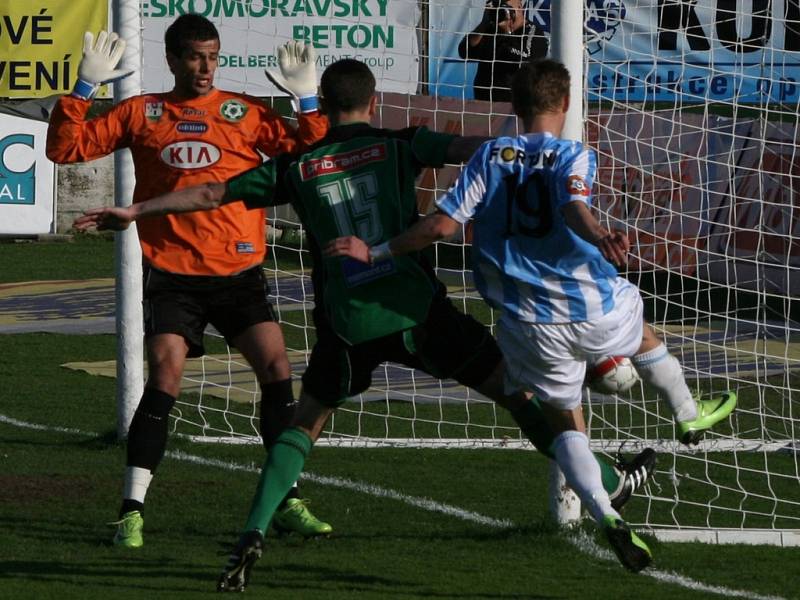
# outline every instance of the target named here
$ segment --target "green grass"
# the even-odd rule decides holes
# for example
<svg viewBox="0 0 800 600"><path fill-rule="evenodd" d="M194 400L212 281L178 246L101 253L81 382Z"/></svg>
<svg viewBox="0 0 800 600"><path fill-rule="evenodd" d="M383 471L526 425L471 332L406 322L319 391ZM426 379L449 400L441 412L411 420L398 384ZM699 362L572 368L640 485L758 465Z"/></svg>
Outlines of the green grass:
<svg viewBox="0 0 800 600"><path fill-rule="evenodd" d="M112 433L115 416L113 381L61 368L66 361L108 359L114 356L114 336L72 336L27 334L0 337L5 359L0 365L0 376L6 385L1 414L21 421L86 432L91 435L27 429L0 422L0 526L4 534L0 554L3 595L9 598L140 598L147 594L173 599L211 592L228 548L242 526L257 474L190 464L168 456L148 494L146 545L140 552L122 551L109 545L112 529L103 524L116 516L125 450ZM507 531L414 507L405 502L318 483L304 483L304 494L313 499L313 510L334 524L336 532L332 539L303 543L293 538L269 538L267 554L257 566L249 593L277 598L585 598L589 588L592 598L708 598L720 596L676 587L649 577L628 575L617 564L580 553L547 519L546 496L547 465L540 455L523 451L490 451L390 449L366 450L315 448L306 468L313 475L344 478L426 498L516 524ZM661 571L673 571L708 585L747 590L754 594L797 597L800 575L793 566L800 557L800 549L660 543L648 538ZM173 436L169 449L242 465L259 464L264 457L259 446L197 445ZM636 498L629 509L633 515L645 509L646 499Z"/></svg>
<svg viewBox="0 0 800 600"><path fill-rule="evenodd" d="M69 242L0 241L0 259L2 263L0 270L0 283L46 280L63 280L114 277L114 249L113 236L78 234Z"/></svg>
<svg viewBox="0 0 800 600"><path fill-rule="evenodd" d="M342 449L317 447L309 459L302 493L313 500L313 510L335 526L331 539L309 542L270 536L265 557L257 564L248 594L255 597L332 599L433 598L437 599L612 598L672 599L721 598L719 594L683 587L645 575L629 575L612 560L602 560L579 550L547 518L547 462L535 452L494 450ZM106 360L115 358L115 336L0 335L0 414L19 423L0 422L0 597L17 599L186 598L212 594L215 580L245 518L258 473L190 463L169 455L164 461L148 494L144 549L125 552L109 544L120 496L125 447L115 437L114 381L60 367L65 362ZM704 584L746 591L745 597L800 598L799 548L665 544L648 537L659 573L673 573ZM107 241L80 239L72 244L0 245L0 254L11 248L28 266L16 271L16 280L105 276L100 269L73 264L81 255L92 261L111 260ZM172 435L168 449L240 466L261 465L262 447L196 444ZM427 499L515 524L507 530L414 506L402 497ZM386 423L383 412L409 418L411 409L406 402L377 403L359 425L379 429ZM646 498L636 497L626 511L632 521L653 508ZM688 521L703 519L700 508L657 506L668 514L672 508ZM798 482L795 478L773 482L786 497L797 498ZM791 474L792 456L775 455L771 471ZM678 472L704 476L702 463L678 463ZM473 407L470 414L477 422L494 418L487 407ZM732 459L722 454L712 455L723 478ZM373 494L366 484L399 492L400 499ZM355 490L323 482L322 477L355 481ZM735 506L743 499L726 492L720 502ZM355 426L356 417L344 414L339 426ZM421 407L426 416L437 417L438 408ZM744 463L740 452L738 465L764 469L764 465ZM681 494L689 494L690 478L682 482ZM744 482L750 475L740 468L735 476ZM398 435L409 427L408 421L399 420ZM19 422L43 425L39 430L22 426ZM604 547L590 526L586 532ZM756 402L745 394L744 403Z"/></svg>

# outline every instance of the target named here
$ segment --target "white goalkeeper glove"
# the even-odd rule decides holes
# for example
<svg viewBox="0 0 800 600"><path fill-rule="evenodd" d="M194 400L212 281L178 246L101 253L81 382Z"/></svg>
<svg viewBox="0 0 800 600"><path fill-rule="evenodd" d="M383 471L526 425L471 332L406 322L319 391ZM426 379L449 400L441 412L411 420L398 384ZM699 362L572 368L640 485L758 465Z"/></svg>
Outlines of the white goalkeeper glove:
<svg viewBox="0 0 800 600"><path fill-rule="evenodd" d="M298 40L292 40L278 48L278 60L280 72L266 70L265 74L272 83L281 90L293 97L296 112L305 113L312 112L318 109L316 66L316 53L312 44L307 44Z"/></svg>
<svg viewBox="0 0 800 600"><path fill-rule="evenodd" d="M78 68L78 79L71 95L88 100L93 98L101 84L110 83L131 75L132 71L117 70L116 67L122 57L127 43L114 32L100 31L95 44L93 34L87 31L84 35L83 55Z"/></svg>

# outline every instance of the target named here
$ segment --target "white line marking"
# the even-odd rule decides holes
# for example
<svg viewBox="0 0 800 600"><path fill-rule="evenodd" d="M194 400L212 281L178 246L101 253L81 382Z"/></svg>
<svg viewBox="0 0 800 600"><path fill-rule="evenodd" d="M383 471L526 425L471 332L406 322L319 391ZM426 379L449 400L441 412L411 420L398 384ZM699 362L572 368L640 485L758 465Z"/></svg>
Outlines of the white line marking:
<svg viewBox="0 0 800 600"><path fill-rule="evenodd" d="M511 528L515 526L513 522L506 519L496 519L450 505L437 502L431 499L412 496L400 492L375 485L338 477L322 476L307 472L303 472L300 478L314 483L354 491L372 496L396 500L421 509L433 512L437 512L468 521L497 528ZM166 455L176 459L198 464L232 470L242 470L256 473L260 473L260 468L253 465L244 466L236 463L228 462L196 456L179 451L168 451Z"/></svg>
<svg viewBox="0 0 800 600"><path fill-rule="evenodd" d="M399 501L421 509L440 513L467 521L502 529L516 527L512 521L505 519L497 519L429 499L412 496L375 485L337 477L320 476L305 471L300 477L317 484L346 489L377 497L386 498ZM743 590L705 584L673 572L659 570L651 568L639 573L662 582L697 591L701 591L731 597L752 600L787 600L781 596L763 595ZM233 462L207 458L178 451L167 451L166 456L189 463L235 471L259 473L261 468L252 463L245 465ZM575 531L566 535L566 539L580 551L597 559L610 562L616 562L616 558L611 551L601 547L584 531ZM98 434L71 428L54 427L22 421L0 414L0 423L5 423L16 427L48 432L68 433L99 438Z"/></svg>

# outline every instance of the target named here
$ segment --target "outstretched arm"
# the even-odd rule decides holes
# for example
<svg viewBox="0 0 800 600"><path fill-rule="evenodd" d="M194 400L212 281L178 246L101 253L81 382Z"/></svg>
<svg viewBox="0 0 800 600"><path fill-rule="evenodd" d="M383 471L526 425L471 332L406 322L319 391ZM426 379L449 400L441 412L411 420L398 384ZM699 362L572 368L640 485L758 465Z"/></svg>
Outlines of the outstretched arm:
<svg viewBox="0 0 800 600"><path fill-rule="evenodd" d="M586 241L598 247L603 255L609 262L621 266L627 264L627 254L630 248L630 241L622 231L609 231L599 223L592 213L589 207L582 201L572 201L563 206L562 213L568 226L579 236Z"/></svg>
<svg viewBox="0 0 800 600"><path fill-rule="evenodd" d="M387 242L373 247L368 246L364 241L355 236L348 236L337 238L329 242L323 250L324 256L347 256L359 261L370 264L376 261L382 260L394 255L402 255L421 250L436 241L450 237L457 232L461 224L445 214L437 212L427 216L416 223L410 228Z"/></svg>
<svg viewBox="0 0 800 600"><path fill-rule="evenodd" d="M453 138L446 151L446 162L451 163L458 163L467 162L481 145L485 142L494 138L479 136L459 136Z"/></svg>
<svg viewBox="0 0 800 600"><path fill-rule="evenodd" d="M209 183L170 192L143 202L135 203L127 207L103 207L91 208L73 222L73 227L78 230L85 230L95 226L98 230L113 230L120 231L125 229L135 220L146 217L213 209L232 200L227 196L227 183Z"/></svg>

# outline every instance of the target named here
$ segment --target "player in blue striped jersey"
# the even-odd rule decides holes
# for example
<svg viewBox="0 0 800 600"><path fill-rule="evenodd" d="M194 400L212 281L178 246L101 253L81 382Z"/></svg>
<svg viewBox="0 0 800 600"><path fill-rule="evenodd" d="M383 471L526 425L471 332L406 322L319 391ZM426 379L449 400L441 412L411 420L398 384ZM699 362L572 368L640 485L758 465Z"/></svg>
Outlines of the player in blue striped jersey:
<svg viewBox="0 0 800 600"><path fill-rule="evenodd" d="M474 276L479 291L492 306L509 314L519 321L541 323L563 323L596 319L608 313L614 307L614 296L620 286L631 286L617 277L617 271L603 256L599 248L579 235L569 227L562 209L576 201L588 204L596 166L594 153L578 142L560 139L547 132L512 137L502 137L481 147L454 186L439 202L439 209L463 224L474 217ZM625 244L625 236L619 236L618 241Z"/></svg>
<svg viewBox="0 0 800 600"><path fill-rule="evenodd" d="M390 241L372 248L353 236L336 239L325 248L329 256L344 255L367 262L377 258L420 250L433 241L454 235L468 220L473 222L473 267L476 286L487 302L502 312L497 328L499 342L507 363L506 388L531 390L542 402L546 419L558 436L550 447L569 484L605 532L621 563L633 572L645 568L653 560L648 547L621 519L602 487L601 474L591 454L581 409L582 389L587 361L606 355L630 356L641 376L671 405L683 443L696 443L703 432L729 415L737 402L733 392L706 401L696 401L689 390L679 364L643 319L643 304L638 288L619 276L614 264L624 265L630 242L622 232L606 230L591 213L591 192L596 169L595 153L578 142L560 139L569 103L569 73L561 63L544 59L522 68L512 80L512 104L527 133L517 137L504 137L482 144L450 191L437 201L438 210Z"/></svg>

